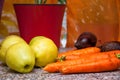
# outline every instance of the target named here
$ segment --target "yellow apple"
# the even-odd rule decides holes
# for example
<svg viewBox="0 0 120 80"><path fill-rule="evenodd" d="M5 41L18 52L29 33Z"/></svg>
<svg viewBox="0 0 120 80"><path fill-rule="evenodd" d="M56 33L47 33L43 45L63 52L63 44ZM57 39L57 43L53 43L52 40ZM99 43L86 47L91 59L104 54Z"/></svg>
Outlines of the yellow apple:
<svg viewBox="0 0 120 80"><path fill-rule="evenodd" d="M42 36L37 36L33 38L32 39L29 44L33 50L34 50L36 59L34 60L36 60L35 65L35 66L39 67L43 67L50 63L55 62L56 59L58 54L58 49L55 43L49 38Z"/></svg>
<svg viewBox="0 0 120 80"><path fill-rule="evenodd" d="M5 62L5 55L8 48L12 45L19 42L25 42L26 43L20 36L14 35L10 35L8 36L1 42L0 55L0 59L4 64Z"/></svg>
<svg viewBox="0 0 120 80"><path fill-rule="evenodd" d="M18 43L14 44L10 47L9 47L6 53L6 57L5 60L6 58L6 63L9 68L15 71L22 73L27 73L31 71L32 71L32 70L34 67L35 61L35 57L34 52L28 44L23 42Z"/></svg>

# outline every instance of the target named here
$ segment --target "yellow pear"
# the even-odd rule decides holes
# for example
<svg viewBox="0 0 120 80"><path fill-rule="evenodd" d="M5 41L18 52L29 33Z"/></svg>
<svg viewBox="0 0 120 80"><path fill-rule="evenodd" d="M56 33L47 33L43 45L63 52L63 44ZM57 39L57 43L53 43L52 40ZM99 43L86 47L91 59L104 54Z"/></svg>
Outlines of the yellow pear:
<svg viewBox="0 0 120 80"><path fill-rule="evenodd" d="M50 63L55 62L56 59L58 54L58 49L55 43L49 38L42 36L37 36L33 38L32 39L29 44L32 49L34 50L36 59L34 60L36 60L35 65L35 66L39 67L43 67Z"/></svg>
<svg viewBox="0 0 120 80"><path fill-rule="evenodd" d="M0 59L4 64L5 62L5 57L7 49L12 45L19 42L23 42L26 43L20 36L14 35L10 35L8 36L1 42L0 55Z"/></svg>
<svg viewBox="0 0 120 80"><path fill-rule="evenodd" d="M23 42L18 43L14 44L10 47L9 47L6 53L6 57L5 60L6 58L6 63L9 68L15 71L22 73L27 73L31 71L32 71L32 70L34 67L35 61L35 57L34 52L28 44Z"/></svg>

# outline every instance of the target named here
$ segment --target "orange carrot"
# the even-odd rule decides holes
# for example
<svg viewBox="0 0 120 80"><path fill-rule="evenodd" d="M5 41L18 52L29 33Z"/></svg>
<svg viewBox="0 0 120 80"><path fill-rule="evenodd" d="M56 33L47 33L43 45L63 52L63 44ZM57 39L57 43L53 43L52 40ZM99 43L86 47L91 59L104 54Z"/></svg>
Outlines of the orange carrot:
<svg viewBox="0 0 120 80"><path fill-rule="evenodd" d="M110 71L118 69L120 66L120 59L119 59L115 57L111 57L109 58L100 60L94 61L87 63L72 65L68 66L70 65L62 67L60 70L60 72L64 74L77 73L81 73L85 72L83 73L88 72L97 72Z"/></svg>
<svg viewBox="0 0 120 80"><path fill-rule="evenodd" d="M59 62L57 62L49 64L43 68L45 71L52 72L58 72L61 67L68 66L76 65L81 64L87 64L85 63L95 62L101 60L108 59L116 56L114 55L116 54L120 54L120 50L113 50L115 51L103 52L96 53L89 55L84 55L79 57L81 58L78 59L65 61Z"/></svg>
<svg viewBox="0 0 120 80"><path fill-rule="evenodd" d="M70 55L78 55L88 53L93 53L100 52L100 49L96 47L87 47L87 48L75 50L73 50L61 53L58 54L58 57Z"/></svg>
<svg viewBox="0 0 120 80"><path fill-rule="evenodd" d="M68 51L58 54L58 59L57 57L58 61L61 61L61 58L66 57L63 59L67 60L78 59L80 55L83 55L81 54L86 55L88 54L89 56L90 54L100 52L100 49L96 47L90 47L86 48L77 50Z"/></svg>
<svg viewBox="0 0 120 80"><path fill-rule="evenodd" d="M83 55L82 53L80 56L72 55L62 56L58 58L57 57L57 62L65 61L68 60L72 60L79 59L81 55ZM91 52L89 55L92 54ZM84 53L84 55L85 55L85 54Z"/></svg>
<svg viewBox="0 0 120 80"><path fill-rule="evenodd" d="M72 60L82 58L79 56L73 55L69 55L64 57L66 58L63 60ZM91 52L89 55L92 54ZM82 55L82 54L81 53L81 55Z"/></svg>

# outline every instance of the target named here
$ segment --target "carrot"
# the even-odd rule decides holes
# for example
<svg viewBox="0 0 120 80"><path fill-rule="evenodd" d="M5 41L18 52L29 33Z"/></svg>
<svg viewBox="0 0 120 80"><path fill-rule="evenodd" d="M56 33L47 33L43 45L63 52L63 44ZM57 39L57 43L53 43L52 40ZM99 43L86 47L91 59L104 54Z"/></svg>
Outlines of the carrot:
<svg viewBox="0 0 120 80"><path fill-rule="evenodd" d="M60 72L64 74L77 73L81 73L85 72L83 73L88 72L97 72L110 71L118 69L120 66L120 59L119 59L115 57L109 57L111 58L96 61L93 61L88 63L78 64L70 66L65 66L60 69Z"/></svg>
<svg viewBox="0 0 120 80"><path fill-rule="evenodd" d="M59 72L59 69L62 67L66 66L70 66L80 64L85 64L91 62L95 62L101 60L108 59L116 56L114 56L116 52L116 54L120 54L120 50L113 50L115 51L103 52L96 53L89 55L84 55L82 56L78 59L65 61L59 62L57 62L49 64L42 69L49 72Z"/></svg>
<svg viewBox="0 0 120 80"><path fill-rule="evenodd" d="M93 53L100 52L100 49L96 47L87 47L87 48L75 50L73 50L61 53L58 54L58 57L70 55L78 55L88 53Z"/></svg>
<svg viewBox="0 0 120 80"><path fill-rule="evenodd" d="M58 54L58 56L57 60L60 61L61 61L61 58L65 57L64 60L67 60L78 59L80 55L84 54L87 55L88 53L88 55L92 53L95 53L100 52L100 49L96 47L90 47L86 48L77 50L68 51L61 53Z"/></svg>
<svg viewBox="0 0 120 80"><path fill-rule="evenodd" d="M64 57L66 58L62 59L65 61L66 60L72 60L82 58L80 56L82 55L82 54L79 56L73 55L69 55ZM91 52L89 55L92 54Z"/></svg>
<svg viewBox="0 0 120 80"><path fill-rule="evenodd" d="M57 62L65 61L72 60L79 59L83 56L85 55L86 57L88 54L88 58L91 54L92 55L97 53L88 53L84 54L80 54L79 56L77 55L72 55L62 56L59 58L57 58Z"/></svg>
<svg viewBox="0 0 120 80"><path fill-rule="evenodd" d="M82 54L80 56L72 55L62 56L58 58L57 57L57 62L65 61L68 60L72 60L79 59ZM92 53L91 52L91 54L92 54Z"/></svg>

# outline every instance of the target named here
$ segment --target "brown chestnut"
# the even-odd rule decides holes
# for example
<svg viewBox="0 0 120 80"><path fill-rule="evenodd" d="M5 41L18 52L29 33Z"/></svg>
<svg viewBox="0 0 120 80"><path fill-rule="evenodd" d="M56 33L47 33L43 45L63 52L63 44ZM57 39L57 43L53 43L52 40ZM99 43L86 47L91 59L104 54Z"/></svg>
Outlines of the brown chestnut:
<svg viewBox="0 0 120 80"><path fill-rule="evenodd" d="M118 41L111 41L103 43L101 46L98 47L101 49L101 52L109 51L116 50L120 50L120 42Z"/></svg>
<svg viewBox="0 0 120 80"><path fill-rule="evenodd" d="M93 33L89 32L84 32L81 34L80 35L77 40L74 46L78 49L82 49L83 48L96 46L97 40L97 38Z"/></svg>

